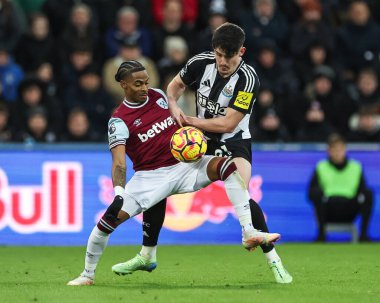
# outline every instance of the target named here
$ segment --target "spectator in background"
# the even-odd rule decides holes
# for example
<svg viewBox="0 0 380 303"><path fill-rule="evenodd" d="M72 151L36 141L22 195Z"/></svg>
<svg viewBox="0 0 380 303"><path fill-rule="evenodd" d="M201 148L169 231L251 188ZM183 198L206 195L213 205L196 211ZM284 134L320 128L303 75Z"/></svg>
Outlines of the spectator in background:
<svg viewBox="0 0 380 303"><path fill-rule="evenodd" d="M93 130L100 134L104 133L104 129L106 129L108 121L112 111L116 105L114 102L112 97L103 87L99 69L93 65L89 65L80 74L78 83L74 86L69 88L65 93L63 99L68 112L74 108L79 107L86 111L86 113L93 126Z"/></svg>
<svg viewBox="0 0 380 303"><path fill-rule="evenodd" d="M0 143L9 142L13 139L12 133L11 131L9 119L10 119L9 115L9 111L8 107L6 103L1 101L0 104Z"/></svg>
<svg viewBox="0 0 380 303"><path fill-rule="evenodd" d="M221 13L225 16L228 21L238 24L241 19L242 12L252 9L251 1L241 0L227 1L229 0L198 0L199 9L198 18L196 27L198 31L207 27L209 23L208 19L211 13L217 12Z"/></svg>
<svg viewBox="0 0 380 303"><path fill-rule="evenodd" d="M37 68L34 72L34 76L42 82L44 86L44 89L47 95L52 97L56 97L57 96L58 86L54 72L54 70L52 64L48 62L42 62Z"/></svg>
<svg viewBox="0 0 380 303"><path fill-rule="evenodd" d="M83 4L87 6L91 9L92 18L95 24L98 24L99 17L97 16L100 14L106 18L101 20L105 23L105 20L112 11L112 5L116 0L109 1L97 0L45 0L41 8L41 12L45 14L48 18L51 26L52 33L54 37L60 37L65 29L67 25L67 23L71 16L73 7L77 5Z"/></svg>
<svg viewBox="0 0 380 303"><path fill-rule="evenodd" d="M299 129L296 135L296 140L303 142L321 142L326 141L328 137L333 131L332 127L326 119L326 115L318 101L309 102L309 106L306 111L304 116L304 120Z"/></svg>
<svg viewBox="0 0 380 303"><path fill-rule="evenodd" d="M213 34L217 28L227 21L227 17L226 15L227 13L225 9L219 9L217 10L211 10L208 17L208 22L205 28L203 28L198 32L197 37L197 42L195 46L195 50L198 54L199 53L206 51L213 51L212 46L210 41L211 41Z"/></svg>
<svg viewBox="0 0 380 303"><path fill-rule="evenodd" d="M103 1L104 5L105 6L103 10L100 10L101 14L98 14L100 19L100 25L105 27L106 30L115 24L115 19L120 8L127 6L132 7L138 11L139 15L139 25L145 29L149 29L153 27L154 21L153 17L153 13L151 9L151 0L115 0L111 1Z"/></svg>
<svg viewBox="0 0 380 303"><path fill-rule="evenodd" d="M30 30L22 36L15 50L15 59L23 68L27 72L34 71L42 62L54 62L55 58L55 42L49 32L49 22L46 16L40 13L36 13L30 16Z"/></svg>
<svg viewBox="0 0 380 303"><path fill-rule="evenodd" d="M159 60L164 56L164 43L165 39L169 36L180 36L187 42L189 49L189 53L192 54L194 49L193 46L192 41L194 41L194 32L188 24L184 23L182 19L184 12L183 6L181 1L177 0L166 0L162 8L163 12L163 20L160 26L156 26L153 30L153 37L154 41L155 49L154 59Z"/></svg>
<svg viewBox="0 0 380 303"><path fill-rule="evenodd" d="M140 47L144 56L152 57L152 50L151 35L149 31L139 26L139 15L138 11L134 7L126 6L119 9L117 13L116 25L108 29L106 33L105 43L106 51L106 57L108 58L113 57L117 54L119 45L119 41L130 38L137 40Z"/></svg>
<svg viewBox="0 0 380 303"><path fill-rule="evenodd" d="M48 17L50 25L51 25L52 35L55 37L60 37L67 23L67 21L70 17L71 10L73 6L78 0L59 0L61 1L53 0L46 0L42 5L41 9L44 14Z"/></svg>
<svg viewBox="0 0 380 303"><path fill-rule="evenodd" d="M188 48L186 43L181 37L177 36L170 36L166 38L164 45L165 45L165 56L158 63L158 68L160 76L160 88L165 91L169 83L178 73L186 63L188 59ZM194 94L194 91L190 90L186 90L183 95L179 98L178 103L186 115L190 115L194 116L196 113L196 106Z"/></svg>
<svg viewBox="0 0 380 303"><path fill-rule="evenodd" d="M44 88L43 83L34 77L27 77L20 83L19 92L19 97L12 107L12 118L13 128L19 133L25 131L27 128L27 124L28 116L32 109L37 107L39 108L43 108L49 126L54 132L58 133L62 130L62 126L64 117L62 112L62 108L57 99L53 97L46 95Z"/></svg>
<svg viewBox="0 0 380 303"><path fill-rule="evenodd" d="M185 64L188 58L188 48L185 40L178 36L170 36L165 39L164 45L164 50L165 56L158 62L157 67L159 72L160 78L160 88L166 89L166 86L172 79L181 69Z"/></svg>
<svg viewBox="0 0 380 303"><path fill-rule="evenodd" d="M376 114L373 108L369 106L364 106L359 110L358 114L353 117L356 123L356 127L353 127L353 130L349 133L347 137L348 141L353 142L359 142L380 143L380 115Z"/></svg>
<svg viewBox="0 0 380 303"><path fill-rule="evenodd" d="M76 142L74 143L83 142L95 142L102 141L98 133L94 132L91 127L89 119L86 111L79 107L74 107L69 112L67 121L66 125L66 129L65 133L61 137L60 141L65 142Z"/></svg>
<svg viewBox="0 0 380 303"><path fill-rule="evenodd" d="M286 20L282 13L276 9L276 0L253 0L253 10L244 12L243 11L240 19L242 26L246 33L247 40L247 48L251 50L246 56L247 60L253 60L253 54L259 50L262 43L269 39L275 41L276 45L282 49L287 45L289 28Z"/></svg>
<svg viewBox="0 0 380 303"><path fill-rule="evenodd" d="M361 216L361 230L360 241L369 241L368 233L368 226L373 207L373 192L367 187L362 166L359 162L347 158L345 141L342 137L336 134L332 134L328 140L328 159L318 162L309 185L308 196L314 207L316 216L318 223L318 234L317 241L326 241L325 227L327 222L337 222L344 223L353 222L359 213Z"/></svg>
<svg viewBox="0 0 380 303"><path fill-rule="evenodd" d="M37 106L36 107L30 108L27 113L26 129L16 134L16 140L20 142L27 143L54 143L57 139L56 134L51 130L48 122L47 113L44 107Z"/></svg>
<svg viewBox="0 0 380 303"><path fill-rule="evenodd" d="M17 93L18 87L21 81L24 77L24 73L21 67L13 61L13 59L9 53L4 45L0 45L0 94L1 98L10 103L16 101L17 97Z"/></svg>
<svg viewBox="0 0 380 303"><path fill-rule="evenodd" d="M339 89L338 84L334 70L328 66L322 65L315 68L312 73L313 79L306 87L304 95L308 104L314 101L318 101L325 115L327 123L334 127L337 132L338 130L341 134L345 134L349 131L348 122L350 117L357 109L357 104L349 96Z"/></svg>
<svg viewBox="0 0 380 303"><path fill-rule="evenodd" d="M322 7L319 0L304 0L301 5L301 19L294 25L290 36L289 47L290 52L294 57L296 59L300 59L306 57L306 54L312 44L316 41L323 43L323 44L330 53L334 50L334 32L330 25L322 18Z"/></svg>
<svg viewBox="0 0 380 303"><path fill-rule="evenodd" d="M322 42L318 41L313 41L304 56L300 60L296 60L294 65L297 76L300 80L301 88L304 89L307 83L312 81L314 76L312 71L321 66L328 66L333 69L337 76L338 82L340 78L340 69L336 63L335 58L333 54Z"/></svg>
<svg viewBox="0 0 380 303"><path fill-rule="evenodd" d="M269 107L262 113L257 125L253 131L253 140L256 142L265 142L278 143L282 143L290 141L290 136L286 128L283 124L281 120L274 107Z"/></svg>
<svg viewBox="0 0 380 303"><path fill-rule="evenodd" d="M347 12L348 19L338 31L336 35L337 49L345 71L345 78L350 79L354 78L354 74L364 67L373 65L378 56L380 49L380 26L372 20L370 11L367 2L362 0L354 0L350 5Z"/></svg>
<svg viewBox="0 0 380 303"><path fill-rule="evenodd" d="M100 48L98 44L99 40L99 36L97 27L97 23L94 17L91 8L87 4L80 3L73 6L70 13L70 17L67 22L63 31L61 38L61 47L62 57L64 61L67 57L67 51L78 45L87 45L92 51L95 59L101 56L100 52Z"/></svg>
<svg viewBox="0 0 380 303"><path fill-rule="evenodd" d="M146 67L146 69L150 76L149 83L151 87L158 87L160 82L159 75L155 62L149 58L142 55L140 46L137 41L133 37L129 37L129 38L119 41L119 48L117 56L107 60L103 67L103 77L104 85L107 91L112 94L114 100L114 104L120 104L124 98L123 92L121 92L119 83L115 81L114 77L121 63L125 61L134 60L138 61Z"/></svg>
<svg viewBox="0 0 380 303"><path fill-rule="evenodd" d="M376 108L380 114L380 94L379 79L377 73L371 68L363 68L358 74L356 84L356 90L353 95L353 97L357 102L361 106L372 106Z"/></svg>
<svg viewBox="0 0 380 303"><path fill-rule="evenodd" d="M252 64L255 68L259 76L260 74L260 83L264 86L271 89L277 95L283 97L288 97L296 93L299 88L299 83L292 66L288 61L282 60L279 57L277 44L272 40L266 40L262 42L258 52L257 53L257 62Z"/></svg>
<svg viewBox="0 0 380 303"><path fill-rule="evenodd" d="M22 34L25 32L26 26L25 16L23 14L20 8L11 0L0 0L0 45L7 51L11 53L14 51L17 44Z"/></svg>
<svg viewBox="0 0 380 303"><path fill-rule="evenodd" d="M183 12L181 15L181 22L185 23L191 26L195 25L198 15L198 0L151 0L152 11L154 19L157 25L163 25L167 16L165 16L165 7L170 1L177 2L183 7L184 7Z"/></svg>
<svg viewBox="0 0 380 303"><path fill-rule="evenodd" d="M68 60L61 66L60 71L59 77L60 81L60 87L63 92L66 88L71 87L76 85L78 81L80 73L88 66L94 63L94 58L93 51L90 45L84 44L78 43L80 44L73 45L68 51Z"/></svg>
<svg viewBox="0 0 380 303"><path fill-rule="evenodd" d="M260 88L252 115L251 120L254 122L258 122L264 115L268 109L272 109L282 118L284 111L284 105L286 106L281 98L274 94L273 90L268 87L264 85L261 85Z"/></svg>

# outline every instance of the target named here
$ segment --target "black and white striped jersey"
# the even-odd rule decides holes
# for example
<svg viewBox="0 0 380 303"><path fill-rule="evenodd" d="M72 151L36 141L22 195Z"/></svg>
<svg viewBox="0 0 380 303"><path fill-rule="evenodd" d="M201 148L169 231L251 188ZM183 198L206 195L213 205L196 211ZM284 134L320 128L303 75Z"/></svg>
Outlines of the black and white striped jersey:
<svg viewBox="0 0 380 303"><path fill-rule="evenodd" d="M249 122L252 108L257 96L260 83L254 68L247 64L242 60L234 73L226 78L222 78L217 71L216 60L213 52L205 52L195 56L190 59L180 72L180 76L183 82L190 88L196 92L197 112L197 117L207 119L226 115L226 111L228 107L232 108L245 114L244 118L240 122L232 133L212 133L206 132L205 134L208 138L223 141L232 141L251 138L249 127Z"/></svg>

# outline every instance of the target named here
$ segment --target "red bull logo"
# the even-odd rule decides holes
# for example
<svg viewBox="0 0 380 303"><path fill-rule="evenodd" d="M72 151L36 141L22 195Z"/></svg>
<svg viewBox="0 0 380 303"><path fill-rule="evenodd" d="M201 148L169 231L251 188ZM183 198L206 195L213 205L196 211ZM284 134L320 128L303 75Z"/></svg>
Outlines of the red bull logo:
<svg viewBox="0 0 380 303"><path fill-rule="evenodd" d="M49 232L76 232L82 230L82 165L77 162L44 162L42 169L42 185L23 185L13 186L9 185L8 178L5 172L0 167L0 230L8 226L13 230L20 233Z"/></svg>
<svg viewBox="0 0 380 303"><path fill-rule="evenodd" d="M179 231L183 232L192 230L197 228L206 222L210 222L216 224L222 223L230 214L236 218L234 209L226 194L223 182L219 181L211 184L207 187L197 192L171 196L168 198L165 218L164 227L173 231ZM250 181L249 186L249 191L250 195L258 204L262 198L262 193L261 189L262 181L262 176L253 176ZM136 219L141 220L141 218Z"/></svg>
<svg viewBox="0 0 380 303"><path fill-rule="evenodd" d="M196 192L177 195L173 195L167 199L167 206L164 227L170 230L182 232L189 231L197 228L206 222L210 222L216 224L222 223L231 213L235 218L235 212L233 207L226 194L223 182L219 181L211 184L207 187L201 190ZM99 185L101 189L100 194L100 199L107 207L113 199L113 191L112 180L108 177L102 175L99 179ZM251 178L249 185L249 192L251 197L258 203L262 200L262 195L261 186L263 182L262 177L256 175ZM103 214L106 209L102 209L93 220L97 222ZM142 223L142 215L134 217L138 222Z"/></svg>

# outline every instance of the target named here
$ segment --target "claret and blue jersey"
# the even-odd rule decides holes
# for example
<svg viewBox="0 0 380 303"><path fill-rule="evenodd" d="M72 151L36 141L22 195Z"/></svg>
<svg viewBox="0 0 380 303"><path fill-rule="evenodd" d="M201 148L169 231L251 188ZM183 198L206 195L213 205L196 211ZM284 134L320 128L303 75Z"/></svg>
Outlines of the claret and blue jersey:
<svg viewBox="0 0 380 303"><path fill-rule="evenodd" d="M175 121L171 116L169 111L167 97L161 90L151 88L148 92L147 100L143 103L132 103L125 99L116 110L109 121L108 130L109 145L110 149L121 144L126 146L126 152L132 162L135 171L144 170L150 170L168 166L179 163L172 155L170 149L170 139L174 132L179 128Z"/></svg>

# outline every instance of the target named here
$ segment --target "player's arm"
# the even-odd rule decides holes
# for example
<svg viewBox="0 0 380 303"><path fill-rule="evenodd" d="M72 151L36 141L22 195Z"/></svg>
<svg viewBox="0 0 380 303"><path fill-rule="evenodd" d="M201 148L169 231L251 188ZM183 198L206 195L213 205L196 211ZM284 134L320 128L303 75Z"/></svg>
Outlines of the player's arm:
<svg viewBox="0 0 380 303"><path fill-rule="evenodd" d="M112 173L111 171L113 186L114 186L115 196L123 196L124 190L126 183L126 162L125 145L129 136L129 130L124 121L119 118L111 118L108 124L108 131L109 147L111 151L112 157Z"/></svg>
<svg viewBox="0 0 380 303"><path fill-rule="evenodd" d="M184 92L186 88L186 86L182 80L179 74L177 74L168 85L167 88L168 105L172 116L178 124L182 127L182 123L183 121L187 122L187 118L186 116L178 105L177 102Z"/></svg>
<svg viewBox="0 0 380 303"><path fill-rule="evenodd" d="M227 108L226 116L219 117L208 119L203 119L195 117L187 117L187 124L198 128L208 132L221 133L229 133L234 131L239 123L244 118L245 114L236 110L232 108Z"/></svg>
<svg viewBox="0 0 380 303"><path fill-rule="evenodd" d="M117 145L111 149L112 157L112 180L115 192L115 196L118 195L122 196L126 183L126 167L125 150L125 146L123 145Z"/></svg>

